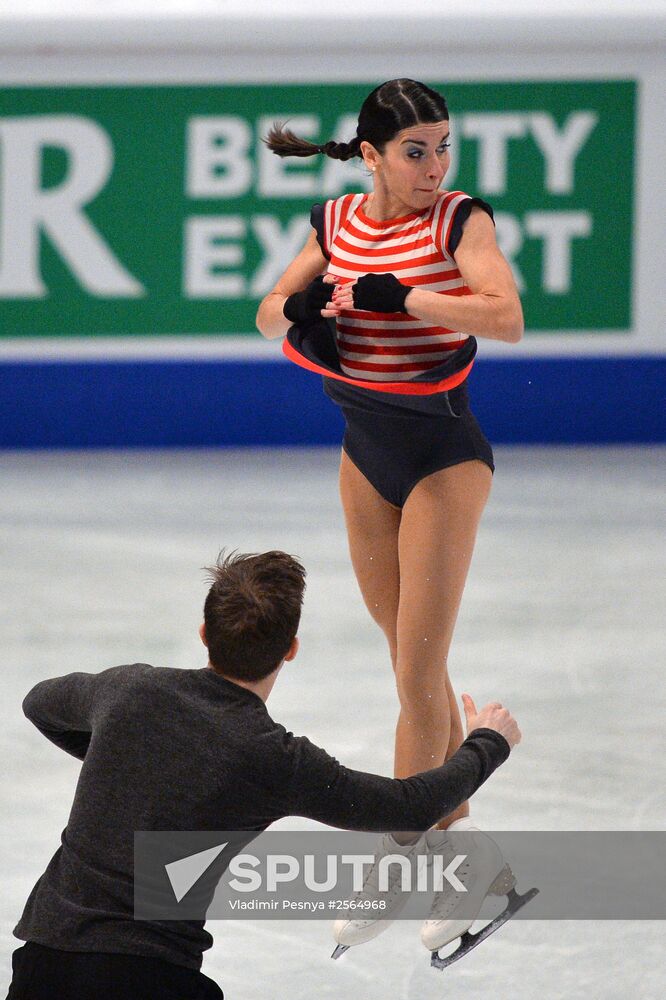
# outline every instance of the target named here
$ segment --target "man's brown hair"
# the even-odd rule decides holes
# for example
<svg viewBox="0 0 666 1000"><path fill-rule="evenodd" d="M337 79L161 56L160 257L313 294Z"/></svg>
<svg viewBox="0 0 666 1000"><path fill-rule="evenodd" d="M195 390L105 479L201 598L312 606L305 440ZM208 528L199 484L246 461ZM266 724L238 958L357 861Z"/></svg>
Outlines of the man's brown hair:
<svg viewBox="0 0 666 1000"><path fill-rule="evenodd" d="M259 681L274 671L287 653L298 630L305 587L305 570L296 558L284 552L275 550L260 554L244 554L233 551L227 556L223 550L219 555L215 566L207 568L213 582L204 603L204 620L210 663L217 672L242 681Z"/></svg>

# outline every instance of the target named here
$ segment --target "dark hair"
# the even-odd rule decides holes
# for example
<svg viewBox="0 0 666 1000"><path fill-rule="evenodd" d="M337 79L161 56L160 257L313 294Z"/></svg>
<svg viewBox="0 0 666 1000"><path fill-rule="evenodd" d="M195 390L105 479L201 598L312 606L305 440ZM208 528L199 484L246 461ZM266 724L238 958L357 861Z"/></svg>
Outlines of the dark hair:
<svg viewBox="0 0 666 1000"><path fill-rule="evenodd" d="M207 569L213 581L204 604L204 620L210 663L215 670L229 677L246 681L259 681L274 671L286 654L298 630L305 587L305 570L297 559L281 551L271 551L261 554L243 554L232 552L227 556L223 550L219 555L215 566Z"/></svg>
<svg viewBox="0 0 666 1000"><path fill-rule="evenodd" d="M348 143L329 142L319 145L300 139L282 123L276 122L262 141L277 155L305 157L321 153L335 159L347 160L355 156L361 156L360 145L362 141L370 142L382 155L386 143L392 139L402 130L418 124L431 124L450 119L445 98L422 83L408 79L397 79L383 83L369 94L362 106L359 116L356 136Z"/></svg>

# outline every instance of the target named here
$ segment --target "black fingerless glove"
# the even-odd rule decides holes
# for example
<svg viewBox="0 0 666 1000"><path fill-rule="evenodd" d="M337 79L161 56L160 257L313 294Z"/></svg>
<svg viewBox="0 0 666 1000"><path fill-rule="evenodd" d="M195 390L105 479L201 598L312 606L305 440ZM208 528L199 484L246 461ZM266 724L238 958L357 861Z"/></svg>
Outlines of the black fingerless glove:
<svg viewBox="0 0 666 1000"><path fill-rule="evenodd" d="M403 285L391 272L387 274L366 274L358 279L353 289L353 300L355 309L384 313L390 313L405 312L405 299L412 290L410 286Z"/></svg>
<svg viewBox="0 0 666 1000"><path fill-rule="evenodd" d="M302 325L321 320L321 311L331 299L334 286L323 281L323 275L320 275L309 284L305 290L293 294L286 299L283 306L283 315L293 323Z"/></svg>

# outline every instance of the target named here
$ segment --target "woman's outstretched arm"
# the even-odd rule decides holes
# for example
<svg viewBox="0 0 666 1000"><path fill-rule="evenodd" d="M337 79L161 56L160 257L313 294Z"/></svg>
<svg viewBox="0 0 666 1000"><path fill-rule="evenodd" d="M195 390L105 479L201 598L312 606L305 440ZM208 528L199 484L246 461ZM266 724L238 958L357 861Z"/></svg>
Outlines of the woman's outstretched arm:
<svg viewBox="0 0 666 1000"><path fill-rule="evenodd" d="M283 307L286 300L290 295L303 290L319 275L325 271L328 263L322 252L317 240L315 231L313 229L304 247L282 275L273 289L265 297L260 304L256 318L256 327L266 339L274 339L284 336L293 324L283 313ZM338 315L339 309L322 311L324 317Z"/></svg>
<svg viewBox="0 0 666 1000"><path fill-rule="evenodd" d="M408 292L403 307L409 315L447 329L491 339L515 342L520 341L523 331L523 316L520 300L510 267L497 245L493 223L485 211L475 206L464 226L462 239L455 253L456 263L463 279L472 294L458 296L438 293L415 287ZM336 286L333 302L341 309L354 309L353 289L356 281ZM368 308L361 305L355 308Z"/></svg>
<svg viewBox="0 0 666 1000"><path fill-rule="evenodd" d="M441 295L416 288L408 296L405 307L410 314L427 321L469 334L511 342L520 341L524 329L522 309L514 279L508 264L497 246L494 227L490 217L480 208L474 207L463 229L463 235L455 254L455 259L462 277L473 295L465 296Z"/></svg>

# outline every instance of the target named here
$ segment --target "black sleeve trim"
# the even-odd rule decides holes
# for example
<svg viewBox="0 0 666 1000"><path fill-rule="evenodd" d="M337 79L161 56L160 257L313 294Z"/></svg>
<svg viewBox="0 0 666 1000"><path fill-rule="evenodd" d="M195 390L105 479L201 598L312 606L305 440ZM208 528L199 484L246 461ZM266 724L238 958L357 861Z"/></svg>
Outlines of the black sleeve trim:
<svg viewBox="0 0 666 1000"><path fill-rule="evenodd" d="M316 233L318 243L325 258L330 261L330 256L325 247L325 236L324 205L320 204L316 204L312 206L310 217L310 222Z"/></svg>
<svg viewBox="0 0 666 1000"><path fill-rule="evenodd" d="M449 237L447 251L454 256L463 234L463 228L471 213L472 207L476 205L482 208L490 217L494 221L494 215L492 207L486 202L480 198L474 197L463 201L458 207L455 213Z"/></svg>

